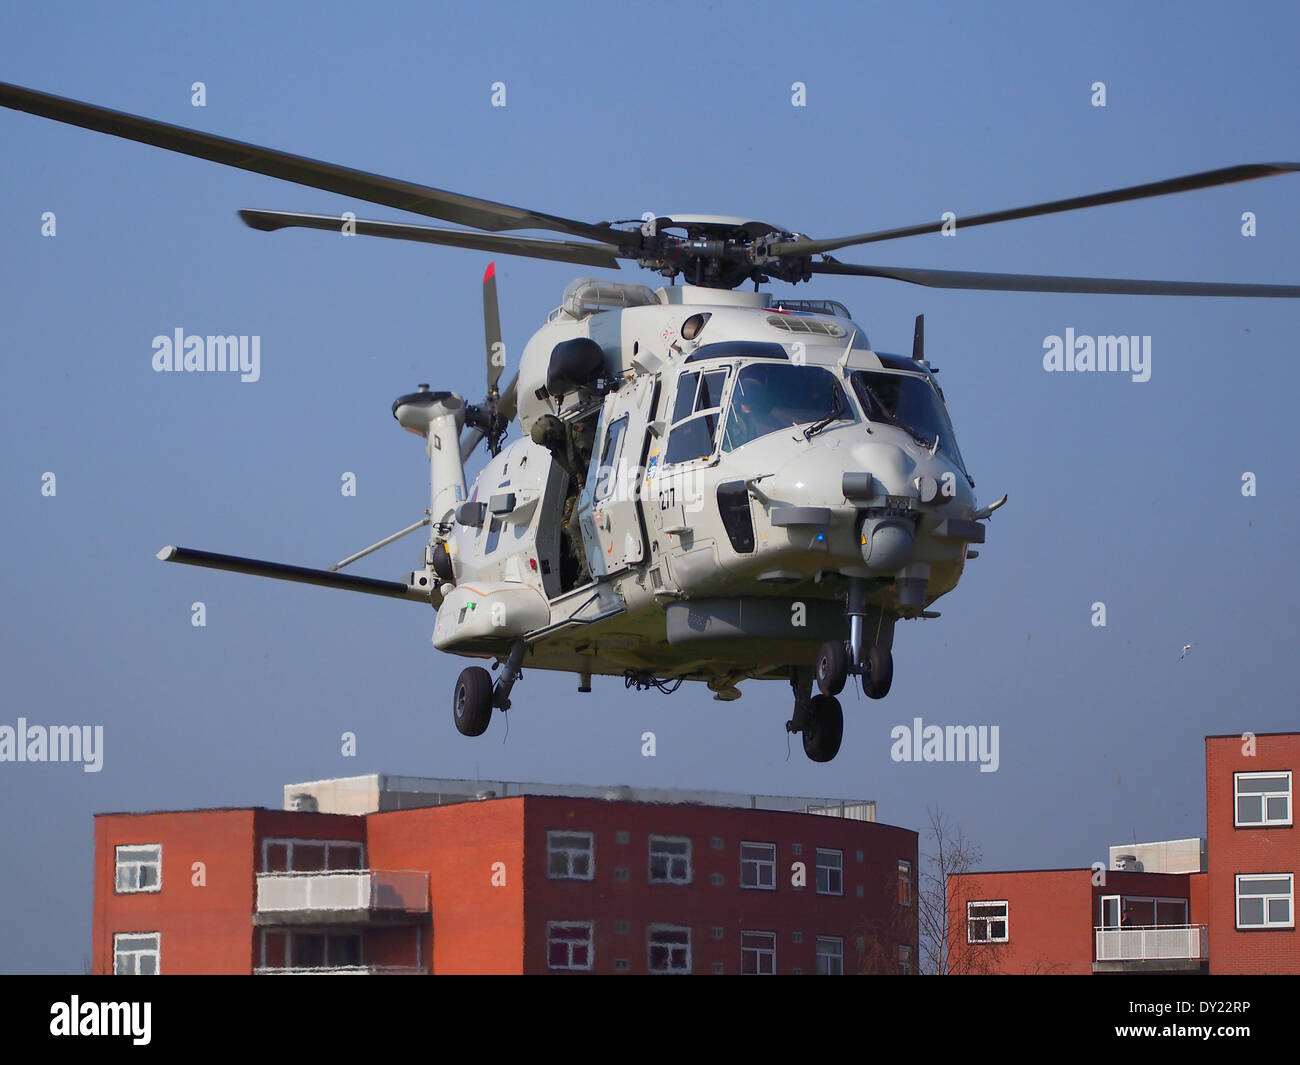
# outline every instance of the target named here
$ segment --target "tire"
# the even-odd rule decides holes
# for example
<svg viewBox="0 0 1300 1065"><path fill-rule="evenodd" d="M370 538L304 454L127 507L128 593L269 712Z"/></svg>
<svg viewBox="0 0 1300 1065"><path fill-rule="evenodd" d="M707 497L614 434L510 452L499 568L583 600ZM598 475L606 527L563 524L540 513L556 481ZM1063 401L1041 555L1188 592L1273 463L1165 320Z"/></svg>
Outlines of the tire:
<svg viewBox="0 0 1300 1065"><path fill-rule="evenodd" d="M453 711L456 728L463 736L478 736L485 732L490 722L492 713L493 683L490 673L482 667L468 667L460 674L454 692Z"/></svg>
<svg viewBox="0 0 1300 1065"><path fill-rule="evenodd" d="M843 715L840 703L834 696L823 694L811 698L807 710L807 718L802 737L805 753L810 760L817 762L830 762L836 755L841 745L843 733Z"/></svg>
<svg viewBox="0 0 1300 1065"><path fill-rule="evenodd" d="M871 648L868 657L869 672L866 693L871 699L883 699L889 692L892 685L893 666L892 653L876 645Z"/></svg>
<svg viewBox="0 0 1300 1065"><path fill-rule="evenodd" d="M843 690L848 673L847 653L843 643L831 641L823 644L819 650L815 668L815 674L819 690L826 696L837 696Z"/></svg>

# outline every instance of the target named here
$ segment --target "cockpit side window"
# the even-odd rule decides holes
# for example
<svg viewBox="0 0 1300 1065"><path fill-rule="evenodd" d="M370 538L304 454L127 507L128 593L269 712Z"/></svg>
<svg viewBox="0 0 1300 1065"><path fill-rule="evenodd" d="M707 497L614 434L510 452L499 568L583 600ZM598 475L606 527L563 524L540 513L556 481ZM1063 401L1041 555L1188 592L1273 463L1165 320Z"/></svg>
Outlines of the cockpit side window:
<svg viewBox="0 0 1300 1065"><path fill-rule="evenodd" d="M724 390L730 370L724 368L703 373L693 371L682 374L679 378L667 448L664 460L665 465L688 462L710 458L714 452Z"/></svg>

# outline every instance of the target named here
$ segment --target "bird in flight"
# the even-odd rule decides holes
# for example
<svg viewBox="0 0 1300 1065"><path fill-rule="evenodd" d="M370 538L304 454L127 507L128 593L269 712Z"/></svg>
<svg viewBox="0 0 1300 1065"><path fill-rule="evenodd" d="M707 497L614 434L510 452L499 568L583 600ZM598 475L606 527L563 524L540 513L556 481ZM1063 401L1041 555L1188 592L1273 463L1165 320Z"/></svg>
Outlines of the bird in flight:
<svg viewBox="0 0 1300 1065"><path fill-rule="evenodd" d="M1189 643L1184 646L1180 655L1180 661L1184 658L1189 650L1190 650L1192 645Z"/></svg>

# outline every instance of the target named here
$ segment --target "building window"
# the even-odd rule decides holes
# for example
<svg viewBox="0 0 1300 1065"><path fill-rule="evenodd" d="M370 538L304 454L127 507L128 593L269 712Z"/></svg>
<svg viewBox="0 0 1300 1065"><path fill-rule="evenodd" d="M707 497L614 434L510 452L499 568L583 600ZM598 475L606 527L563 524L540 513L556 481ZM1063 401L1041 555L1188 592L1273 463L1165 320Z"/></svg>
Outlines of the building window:
<svg viewBox="0 0 1300 1065"><path fill-rule="evenodd" d="M724 964L720 962L715 962L711 964L711 972L716 975L724 975Z"/></svg>
<svg viewBox="0 0 1300 1065"><path fill-rule="evenodd" d="M630 870L626 867L620 867L615 869L615 879L621 881L627 881L630 877Z"/></svg>
<svg viewBox="0 0 1300 1065"><path fill-rule="evenodd" d="M817 974L822 975L843 975L843 939L838 937L826 937L818 936L816 943L816 950Z"/></svg>
<svg viewBox="0 0 1300 1065"><path fill-rule="evenodd" d="M792 943L797 945L802 943L802 931L794 931L791 935Z"/></svg>
<svg viewBox="0 0 1300 1065"><path fill-rule="evenodd" d="M554 879L569 879L592 880L594 875L594 838L591 832L577 833L551 830L548 834L548 877Z"/></svg>
<svg viewBox="0 0 1300 1065"><path fill-rule="evenodd" d="M689 928L676 926L652 925L649 930L648 963L649 972L657 974L683 974L691 972L691 934Z"/></svg>
<svg viewBox="0 0 1300 1065"><path fill-rule="evenodd" d="M615 930L616 934L627 934L629 931L629 926L627 921L617 921L615 925Z"/></svg>
<svg viewBox="0 0 1300 1065"><path fill-rule="evenodd" d="M791 853L795 856L802 856L802 844L798 843L791 844Z"/></svg>
<svg viewBox="0 0 1300 1065"><path fill-rule="evenodd" d="M725 877L719 873L714 873L710 875L710 883L715 886L723 886L725 882Z"/></svg>
<svg viewBox="0 0 1300 1065"><path fill-rule="evenodd" d="M723 850L725 847L725 842L723 838L719 837L711 837L711 847L715 850Z"/></svg>
<svg viewBox="0 0 1300 1065"><path fill-rule="evenodd" d="M900 945L898 949L898 970L900 975L913 975L912 958L912 949L908 946Z"/></svg>
<svg viewBox="0 0 1300 1065"><path fill-rule="evenodd" d="M119 975L156 975L160 973L161 933L120 933L114 935L114 974Z"/></svg>
<svg viewBox="0 0 1300 1065"><path fill-rule="evenodd" d="M1236 880L1237 908L1237 925L1238 929L1255 928L1294 928L1293 887L1293 874L1283 874L1237 875Z"/></svg>
<svg viewBox="0 0 1300 1065"><path fill-rule="evenodd" d="M692 879L691 864L691 842L688 838L651 836L649 842L649 881L654 883L690 884Z"/></svg>
<svg viewBox="0 0 1300 1065"><path fill-rule="evenodd" d="M776 937L774 933L764 932L742 932L741 969L742 974L775 975Z"/></svg>
<svg viewBox="0 0 1300 1065"><path fill-rule="evenodd" d="M712 926L711 932L713 940L723 940L725 933L724 926Z"/></svg>
<svg viewBox="0 0 1300 1065"><path fill-rule="evenodd" d="M741 842L741 884L743 888L775 890L775 864L776 848L774 844Z"/></svg>
<svg viewBox="0 0 1300 1065"><path fill-rule="evenodd" d="M268 838L262 841L262 872L309 872L361 870L365 868L363 845L357 841Z"/></svg>
<svg viewBox="0 0 1300 1065"><path fill-rule="evenodd" d="M898 860L898 901L901 906L910 906L912 901L912 866L909 861Z"/></svg>
<svg viewBox="0 0 1300 1065"><path fill-rule="evenodd" d="M615 960L614 967L616 971L628 971L629 967L629 960L620 958Z"/></svg>
<svg viewBox="0 0 1300 1065"><path fill-rule="evenodd" d="M548 968L555 970L591 970L593 958L593 922L549 922L547 926L547 946Z"/></svg>
<svg viewBox="0 0 1300 1065"><path fill-rule="evenodd" d="M968 943L1008 942L1008 903L1004 901L981 901L967 903L968 921Z"/></svg>
<svg viewBox="0 0 1300 1065"><path fill-rule="evenodd" d="M625 845L630 842L630 834L627 830L616 831L616 836L615 838L616 844Z"/></svg>
<svg viewBox="0 0 1300 1065"><path fill-rule="evenodd" d="M116 851L115 893L158 892L161 887L161 844L151 845L117 845Z"/></svg>
<svg viewBox="0 0 1300 1065"><path fill-rule="evenodd" d="M816 869L816 890L818 894L843 895L842 851L836 850L824 850L819 848L816 853L817 862Z"/></svg>
<svg viewBox="0 0 1300 1065"><path fill-rule="evenodd" d="M1287 826L1292 825L1291 799L1292 773L1287 772L1255 772L1234 774L1236 799L1235 825L1241 827L1278 825Z"/></svg>

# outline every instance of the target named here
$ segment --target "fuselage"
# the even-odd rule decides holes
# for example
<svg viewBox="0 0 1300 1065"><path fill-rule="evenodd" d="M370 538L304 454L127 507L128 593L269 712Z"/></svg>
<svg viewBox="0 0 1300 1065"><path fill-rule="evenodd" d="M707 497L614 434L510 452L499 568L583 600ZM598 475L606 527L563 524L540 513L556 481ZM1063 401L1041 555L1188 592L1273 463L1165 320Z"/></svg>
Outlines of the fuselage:
<svg viewBox="0 0 1300 1065"><path fill-rule="evenodd" d="M847 584L864 581L876 637L890 644L895 620L917 616L959 582L969 543L983 541L973 493L938 386L925 363L872 351L864 330L844 314L784 310L765 293L607 285L585 290L577 283L521 355L517 414L523 434L490 460L467 493L473 506L457 508L445 539L454 577L444 590L433 642L443 650L488 657L521 635L531 645L526 665L579 672L697 677L718 689L745 677L785 677L792 666L809 663L824 640L844 638ZM574 381L572 367L586 352L601 365L591 381Z"/></svg>

